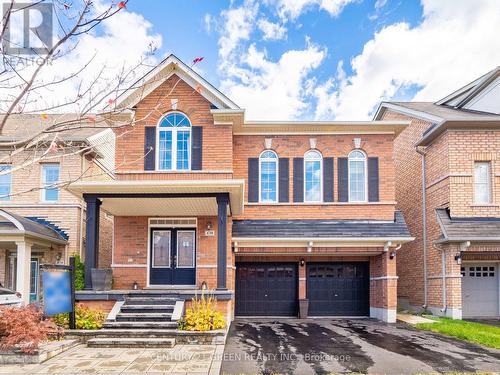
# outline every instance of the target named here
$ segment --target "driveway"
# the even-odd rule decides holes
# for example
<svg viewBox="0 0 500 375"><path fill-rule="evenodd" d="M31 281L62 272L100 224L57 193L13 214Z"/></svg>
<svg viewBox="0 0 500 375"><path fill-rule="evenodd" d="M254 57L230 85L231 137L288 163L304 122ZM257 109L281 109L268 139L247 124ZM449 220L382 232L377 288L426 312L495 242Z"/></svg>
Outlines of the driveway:
<svg viewBox="0 0 500 375"><path fill-rule="evenodd" d="M349 372L390 373L399 374L460 371L464 372L487 371L498 371L500 367L500 351L482 347L429 332L417 330L402 323L388 324L369 319L309 319L305 320L291 319L282 319L278 321L267 319L236 319L231 326L223 358L222 374L323 374Z"/></svg>

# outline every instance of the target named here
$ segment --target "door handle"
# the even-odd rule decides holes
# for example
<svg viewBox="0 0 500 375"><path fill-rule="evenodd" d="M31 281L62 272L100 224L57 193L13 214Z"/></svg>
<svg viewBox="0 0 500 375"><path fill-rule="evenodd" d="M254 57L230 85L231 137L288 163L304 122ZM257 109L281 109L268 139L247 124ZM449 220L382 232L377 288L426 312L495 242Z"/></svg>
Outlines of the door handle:
<svg viewBox="0 0 500 375"><path fill-rule="evenodd" d="M173 261L172 268L176 268L177 257L175 254L173 257Z"/></svg>

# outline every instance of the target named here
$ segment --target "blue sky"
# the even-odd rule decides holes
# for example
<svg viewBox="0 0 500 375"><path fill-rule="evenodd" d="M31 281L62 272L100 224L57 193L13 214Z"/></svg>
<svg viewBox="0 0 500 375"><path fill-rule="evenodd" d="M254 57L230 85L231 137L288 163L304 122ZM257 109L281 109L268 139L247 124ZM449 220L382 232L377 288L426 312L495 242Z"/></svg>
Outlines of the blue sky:
<svg viewBox="0 0 500 375"><path fill-rule="evenodd" d="M158 47L156 55L148 59L153 66L171 52L188 63L195 57L203 55L204 59L195 69L246 111L245 118L255 120L370 120L382 100L435 101L500 65L500 0L241 0L129 0L127 8L106 21L102 26L83 36L72 53L62 57L46 70L41 78L50 81L69 71L79 71L83 61L92 60L87 69L74 79L65 81L57 91L40 93L40 98L46 101L60 101L60 97L73 98L83 80L91 81L105 66L104 79L111 83L120 67L131 68L137 78L146 70L136 68L136 63L147 55L151 43ZM109 7L112 0L93 0L97 10Z"/></svg>

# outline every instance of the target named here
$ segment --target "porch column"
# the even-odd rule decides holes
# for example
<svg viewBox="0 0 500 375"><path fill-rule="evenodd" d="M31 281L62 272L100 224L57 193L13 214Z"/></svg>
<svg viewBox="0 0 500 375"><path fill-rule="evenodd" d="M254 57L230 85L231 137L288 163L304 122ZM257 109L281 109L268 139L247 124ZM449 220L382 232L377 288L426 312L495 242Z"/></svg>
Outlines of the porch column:
<svg viewBox="0 0 500 375"><path fill-rule="evenodd" d="M17 250L17 266L16 289L17 292L21 293L21 297L24 305L30 304L30 282L31 260L31 248L32 244L24 241L20 242L16 242Z"/></svg>
<svg viewBox="0 0 500 375"><path fill-rule="evenodd" d="M85 289L92 289L92 282L91 278L92 268L98 268L99 244L99 217L101 201L97 197L84 195L84 199L86 203L86 226L85 249L85 272L84 279Z"/></svg>
<svg viewBox="0 0 500 375"><path fill-rule="evenodd" d="M379 319L385 322L392 323L396 323L397 295L397 287L396 262L396 258L390 256L391 250L370 258L370 317Z"/></svg>
<svg viewBox="0 0 500 375"><path fill-rule="evenodd" d="M226 282L227 262L227 210L228 206L229 198L228 194L218 194L216 198L218 207L218 219L217 242L217 290L226 290L227 288Z"/></svg>

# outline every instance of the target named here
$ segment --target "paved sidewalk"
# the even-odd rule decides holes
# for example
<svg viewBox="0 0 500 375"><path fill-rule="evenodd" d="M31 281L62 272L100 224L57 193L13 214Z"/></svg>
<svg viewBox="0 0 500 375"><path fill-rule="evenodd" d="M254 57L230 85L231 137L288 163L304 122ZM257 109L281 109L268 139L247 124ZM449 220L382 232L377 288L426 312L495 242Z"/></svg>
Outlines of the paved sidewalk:
<svg viewBox="0 0 500 375"><path fill-rule="evenodd" d="M0 374L124 374L161 374L165 373L186 374L198 374L219 375L224 345L177 345L172 349L91 348L81 345L38 365L8 365L0 366Z"/></svg>

